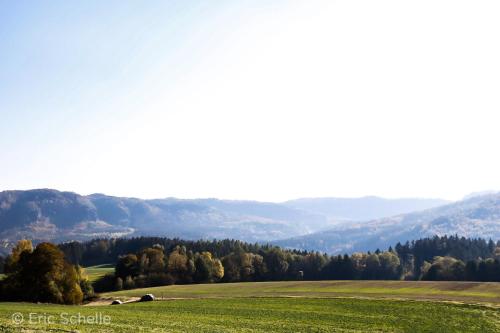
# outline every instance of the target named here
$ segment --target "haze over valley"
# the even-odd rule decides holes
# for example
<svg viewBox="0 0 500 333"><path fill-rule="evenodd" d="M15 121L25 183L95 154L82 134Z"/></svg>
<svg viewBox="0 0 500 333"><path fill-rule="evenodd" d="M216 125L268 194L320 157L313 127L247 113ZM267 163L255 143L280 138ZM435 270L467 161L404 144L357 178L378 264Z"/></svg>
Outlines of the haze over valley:
<svg viewBox="0 0 500 333"><path fill-rule="evenodd" d="M0 192L0 237L6 249L18 240L25 238L41 241L48 240L58 242L108 237L158 236L188 239L236 239L248 242L272 243L285 247L319 251L333 254L372 250L376 248L384 249L398 242L404 242L435 235L456 235L468 237L500 238L500 194L477 195L461 201L451 203L441 199L386 199L375 197L349 198L308 198L292 200L280 203L210 199L181 199L171 198L147 200L109 196L102 194L83 196L75 193L46 189Z"/></svg>

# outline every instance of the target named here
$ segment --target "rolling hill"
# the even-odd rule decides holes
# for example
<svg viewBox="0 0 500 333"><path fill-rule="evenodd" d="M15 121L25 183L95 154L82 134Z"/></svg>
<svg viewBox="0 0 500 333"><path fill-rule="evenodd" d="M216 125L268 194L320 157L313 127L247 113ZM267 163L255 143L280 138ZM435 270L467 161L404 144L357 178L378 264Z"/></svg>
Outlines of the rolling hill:
<svg viewBox="0 0 500 333"><path fill-rule="evenodd" d="M376 248L385 249L396 243L435 235L456 234L460 236L491 238L495 240L500 239L500 193L475 196L461 201L442 206L421 211L373 220L368 222L344 224L322 231L303 236L295 237L285 240L275 241L277 245L296 248L321 251L332 253L338 253L374 250Z"/></svg>
<svg viewBox="0 0 500 333"><path fill-rule="evenodd" d="M84 196L73 193L46 189L25 191L5 191L0 193L0 238L4 241L13 241L23 238L58 241L69 240L79 240L100 237L116 237L138 235L153 235L185 238L189 239L210 238L233 238L251 241L269 240L294 235L305 234L325 226L327 222L325 217L277 204L239 201L224 201L213 199L187 200L173 199L143 200L132 198L122 198L96 194Z"/></svg>
<svg viewBox="0 0 500 333"><path fill-rule="evenodd" d="M339 221L350 221L361 216L376 218L386 216L391 200L376 198L347 199L351 204L346 207L343 199L315 199L304 199L282 203L271 203L251 201L238 201L211 199L201 199L187 200L173 198L150 200L116 197L99 194L84 196L70 192L62 192L50 189L40 189L24 191L8 191L0 192L0 239L5 249L14 242L25 237L37 241L48 240L52 241L83 240L99 237L117 237L146 235L174 237L189 239L233 238L253 242L263 242L308 234L328 228ZM444 202L439 200L420 200L407 199L394 201L399 210L407 212L426 207L432 207ZM330 202L332 207L330 212L310 206L305 207L304 202L312 203L318 200L324 206ZM379 207L373 202L384 202Z"/></svg>

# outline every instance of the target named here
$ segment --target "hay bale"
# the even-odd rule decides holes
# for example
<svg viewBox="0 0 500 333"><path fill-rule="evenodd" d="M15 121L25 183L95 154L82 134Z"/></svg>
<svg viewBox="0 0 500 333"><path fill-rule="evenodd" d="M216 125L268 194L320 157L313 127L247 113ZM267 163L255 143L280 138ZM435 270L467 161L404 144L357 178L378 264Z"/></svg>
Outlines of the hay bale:
<svg viewBox="0 0 500 333"><path fill-rule="evenodd" d="M110 304L113 305L119 305L124 303L120 300L115 300Z"/></svg>
<svg viewBox="0 0 500 333"><path fill-rule="evenodd" d="M144 302L153 301L155 300L155 298L153 294L145 294L147 295L143 295L140 299L140 302Z"/></svg>

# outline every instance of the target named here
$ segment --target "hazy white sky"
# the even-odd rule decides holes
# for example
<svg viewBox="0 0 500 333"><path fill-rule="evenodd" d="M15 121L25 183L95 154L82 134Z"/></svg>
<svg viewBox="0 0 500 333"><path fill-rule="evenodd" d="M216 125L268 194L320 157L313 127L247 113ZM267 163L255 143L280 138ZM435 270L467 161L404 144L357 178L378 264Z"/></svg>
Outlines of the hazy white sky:
<svg viewBox="0 0 500 333"><path fill-rule="evenodd" d="M62 1L34 2L0 1L0 190L47 187L87 194L97 192L134 197L211 197L276 201L307 196L332 196L439 197L455 200L472 191L500 188L500 1L372 1L227 1L207 2L185 1Z"/></svg>

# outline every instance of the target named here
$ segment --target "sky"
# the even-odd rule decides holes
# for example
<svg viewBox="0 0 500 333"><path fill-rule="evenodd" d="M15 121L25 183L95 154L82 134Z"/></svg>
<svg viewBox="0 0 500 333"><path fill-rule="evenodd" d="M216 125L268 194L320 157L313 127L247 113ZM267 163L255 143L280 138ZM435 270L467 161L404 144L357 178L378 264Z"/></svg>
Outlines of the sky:
<svg viewBox="0 0 500 333"><path fill-rule="evenodd" d="M500 19L500 1L421 0L417 1L315 1L95 1L21 1L0 0L0 190L52 188L85 194L98 193L145 198L179 197L184 198L208 197L278 201L302 197L356 197L370 195L389 197L429 197L456 200L473 191L500 190Z"/></svg>

